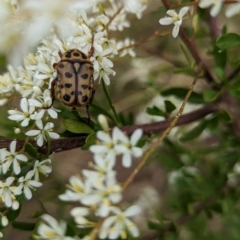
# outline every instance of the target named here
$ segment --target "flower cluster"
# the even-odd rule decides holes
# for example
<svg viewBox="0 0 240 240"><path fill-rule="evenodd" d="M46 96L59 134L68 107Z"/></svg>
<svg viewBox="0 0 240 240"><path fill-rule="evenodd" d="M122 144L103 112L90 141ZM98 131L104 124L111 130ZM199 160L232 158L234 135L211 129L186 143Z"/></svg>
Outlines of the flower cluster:
<svg viewBox="0 0 240 240"><path fill-rule="evenodd" d="M25 0L20 2L9 0L0 3L0 29L8 34L2 36L0 51L7 53L12 48L12 65L8 65L8 71L0 76L0 105L13 102L14 108L8 111L8 119L15 123L14 130L15 134L21 134L27 137L21 150L17 151L17 141L11 142L9 150L0 149L1 172L6 178L0 182L1 200L7 208L17 209L25 197L26 201L32 198L32 191L42 185L40 181L40 174L46 175L51 172L51 161L48 156L44 159L38 160L36 149L32 152L33 145L29 144L30 139L36 141L37 146L42 147L51 139L59 139L59 134L54 131L54 120L58 118L60 110L53 108L52 93L56 90L53 86L53 81L58 78L54 65L60 61L60 55L71 49L77 49L89 56L94 68L93 80L104 81L106 85L110 85L110 77L115 75L113 57L129 54L132 58L136 55L133 50L134 40L128 38L122 39L112 38L111 31L121 31L131 26L128 17L133 13L139 20L147 6L147 0L140 1L136 0L118 2L111 0L101 1L101 5L96 1L74 1L62 0L49 2L45 0L38 3ZM100 131L97 135L101 143L92 147L91 151L95 152L93 167L95 171L83 171L82 178L75 177L71 178L72 188L60 198L71 201L76 200L85 205L85 211L90 211L93 206L97 207L95 214L99 217L109 217L115 215L115 220L122 218L122 215L129 216L137 211L131 211L123 212L115 206L122 198L120 185L116 179L116 174L113 169L117 155L123 155L123 165L127 167L131 165L131 157L140 157L143 151L135 145L142 135L140 130L136 131L129 140L118 128L114 128L112 137L109 132ZM43 217L48 229L56 224L51 225L52 220L48 217ZM83 185L83 193L76 194L75 184ZM91 7L95 17L87 16L85 10ZM112 138L113 148L108 153L107 141ZM20 66L19 49L21 49L22 54L26 54ZM126 220L119 234L123 233L130 220ZM36 53L29 53L29 47L36 46ZM20 98L18 107L14 106L16 102L12 100L16 97ZM134 227L129 229L135 236L137 231ZM45 231L43 227L39 234L43 238L47 236L40 234ZM109 227L115 222L107 220ZM9 39L15 39L14 45ZM63 236L64 228L62 232L57 234ZM57 99L59 94L55 94ZM102 147L102 151L98 150Z"/></svg>
<svg viewBox="0 0 240 240"><path fill-rule="evenodd" d="M183 18L189 10L189 7L184 7L180 9L179 14L176 13L176 11L171 9L166 12L168 16L159 20L160 25L168 25L173 24L174 26L172 33L172 35L175 39L178 35L180 26L181 26L184 18ZM216 17L219 13L222 7L224 1L222 0L200 0L198 4L199 8L206 8L211 7L210 14L212 17ZM228 18L232 17L240 12L240 0L239 3L234 3L229 6L226 10L225 14Z"/></svg>
<svg viewBox="0 0 240 240"><path fill-rule="evenodd" d="M104 220L98 233L100 238L108 238L113 239L122 238L126 238L127 232L131 233L134 238L140 235L136 225L128 218L140 212L139 207L133 205L123 212L118 205L122 199L122 188L116 177L116 173L113 169L115 165L117 155L122 154L123 158L123 165L128 168L131 164L131 160L132 156L139 157L142 155L142 148L135 146L141 137L142 131L137 129L129 139L119 128L114 128L111 136L107 122L104 116L100 114L99 121L105 131L97 131L98 143L99 144L91 146L91 150L94 154L93 162L91 164L92 170L83 169L81 175L72 176L69 181L68 189L59 198L64 201L75 202L80 203L80 206L72 209L71 214L76 224L80 228L85 228L94 227L96 220L103 218ZM50 226L50 231L55 231L55 234L59 236L64 233L58 231L56 227L51 226L49 223L47 228L45 223L42 223L38 229L38 236L46 236ZM95 215L95 221L91 220L93 215ZM48 217L43 216L45 222Z"/></svg>
<svg viewBox="0 0 240 240"><path fill-rule="evenodd" d="M49 164L52 160L48 159L41 161L37 160L36 161L33 167L31 161L33 160L26 155L16 150L17 141L15 140L10 143L9 150L5 149L0 149L0 164L1 174L4 174L8 176L5 180L0 180L0 201L4 204L6 209L10 208L14 211L18 209L21 202L24 199L28 200L32 198L32 192L37 188L41 187L42 185L39 178L40 173L46 175L51 172L51 168ZM2 211L2 221L7 222L7 218ZM25 169L29 169L26 173Z"/></svg>

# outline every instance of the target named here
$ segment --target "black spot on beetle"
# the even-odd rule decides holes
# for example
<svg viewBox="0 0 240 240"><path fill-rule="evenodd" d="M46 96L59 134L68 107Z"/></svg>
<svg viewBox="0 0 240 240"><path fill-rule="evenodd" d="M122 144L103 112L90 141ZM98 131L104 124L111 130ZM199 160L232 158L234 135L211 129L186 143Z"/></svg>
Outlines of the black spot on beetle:
<svg viewBox="0 0 240 240"><path fill-rule="evenodd" d="M82 95L82 92L80 91L77 92L79 93L77 94Z"/></svg>
<svg viewBox="0 0 240 240"><path fill-rule="evenodd" d="M75 91L73 91L72 90L71 95L75 95Z"/></svg>
<svg viewBox="0 0 240 240"><path fill-rule="evenodd" d="M74 75L69 72L66 72L65 75L66 78L70 78Z"/></svg>
<svg viewBox="0 0 240 240"><path fill-rule="evenodd" d="M93 88L90 86L89 85L88 90L91 90Z"/></svg>
<svg viewBox="0 0 240 240"><path fill-rule="evenodd" d="M87 57L83 52L82 55L82 59L87 59Z"/></svg>
<svg viewBox="0 0 240 240"><path fill-rule="evenodd" d="M70 83L66 83L65 86L67 88L71 88L72 86L72 84Z"/></svg>
<svg viewBox="0 0 240 240"><path fill-rule="evenodd" d="M91 66L90 65L89 70L93 71L95 69Z"/></svg>
<svg viewBox="0 0 240 240"><path fill-rule="evenodd" d="M85 95L86 96L82 96L82 102L86 102L88 99L89 98Z"/></svg>
<svg viewBox="0 0 240 240"><path fill-rule="evenodd" d="M66 52L64 56L67 58L71 58L71 51L67 51L69 52Z"/></svg>
<svg viewBox="0 0 240 240"><path fill-rule="evenodd" d="M63 97L64 100L68 102L70 101L71 97L67 94L66 93Z"/></svg>
<svg viewBox="0 0 240 240"><path fill-rule="evenodd" d="M88 78L88 74L86 73L84 74L83 75L82 73L81 78L86 79Z"/></svg>
<svg viewBox="0 0 240 240"><path fill-rule="evenodd" d="M64 64L62 63L61 62L58 66L60 67L58 68L64 68Z"/></svg>
<svg viewBox="0 0 240 240"><path fill-rule="evenodd" d="M60 86L63 90L64 86L62 83Z"/></svg>
<svg viewBox="0 0 240 240"><path fill-rule="evenodd" d="M77 52L75 52L74 51L73 56L78 57L81 55Z"/></svg>
<svg viewBox="0 0 240 240"><path fill-rule="evenodd" d="M88 87L88 85L84 84L83 84L80 86L84 89L87 89Z"/></svg>

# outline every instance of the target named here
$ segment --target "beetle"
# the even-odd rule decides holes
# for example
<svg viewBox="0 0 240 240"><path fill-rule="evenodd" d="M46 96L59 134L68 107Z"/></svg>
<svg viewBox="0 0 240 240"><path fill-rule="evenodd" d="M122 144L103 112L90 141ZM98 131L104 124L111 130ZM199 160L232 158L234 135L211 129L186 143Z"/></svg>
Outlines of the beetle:
<svg viewBox="0 0 240 240"><path fill-rule="evenodd" d="M88 55L88 56L79 50L77 49L70 49L66 52L62 54L60 50L59 55L61 59L58 63L54 63L53 67L57 72L57 77L52 81L51 86L52 104L56 97L57 98L67 106L75 108L80 107L86 107L88 118L88 122L90 121L89 108L91 104L94 97L95 91L93 80L93 74L94 70L92 62L91 63L90 58L93 53L93 49L92 47Z"/></svg>

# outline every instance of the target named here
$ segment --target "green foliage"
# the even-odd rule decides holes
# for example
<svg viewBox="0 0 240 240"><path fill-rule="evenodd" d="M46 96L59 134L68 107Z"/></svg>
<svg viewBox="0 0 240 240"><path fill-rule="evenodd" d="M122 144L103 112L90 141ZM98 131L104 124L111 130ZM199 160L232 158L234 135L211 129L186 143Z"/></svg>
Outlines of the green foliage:
<svg viewBox="0 0 240 240"><path fill-rule="evenodd" d="M228 48L235 47L240 45L240 36L238 34L234 33L230 33L223 35L221 37L220 36L216 42L216 46L221 49L224 50Z"/></svg>
<svg viewBox="0 0 240 240"><path fill-rule="evenodd" d="M184 99L188 91L188 89L186 88L174 87L172 88L171 88L161 91L160 95L165 97L168 96L174 96L181 100L185 100ZM204 103L202 95L198 93L194 92L190 95L189 102L193 103L200 104Z"/></svg>
<svg viewBox="0 0 240 240"><path fill-rule="evenodd" d="M63 122L64 127L69 131L73 133L83 133L90 134L94 132L94 130L86 123L82 121L71 119L64 119Z"/></svg>

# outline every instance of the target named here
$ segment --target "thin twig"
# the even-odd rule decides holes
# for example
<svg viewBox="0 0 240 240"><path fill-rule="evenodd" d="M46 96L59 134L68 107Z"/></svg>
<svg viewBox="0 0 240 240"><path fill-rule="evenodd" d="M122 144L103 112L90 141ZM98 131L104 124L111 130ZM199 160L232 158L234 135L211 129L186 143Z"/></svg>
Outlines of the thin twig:
<svg viewBox="0 0 240 240"><path fill-rule="evenodd" d="M176 116L172 120L167 128L158 139L145 153L142 159L134 170L123 184L122 187L122 191L124 191L133 180L139 171L145 164L149 157L152 153L159 145L163 140L169 133L176 124L179 118L182 113L187 102L190 96L193 91L195 85L197 81L197 77L196 76L192 83L186 96Z"/></svg>

